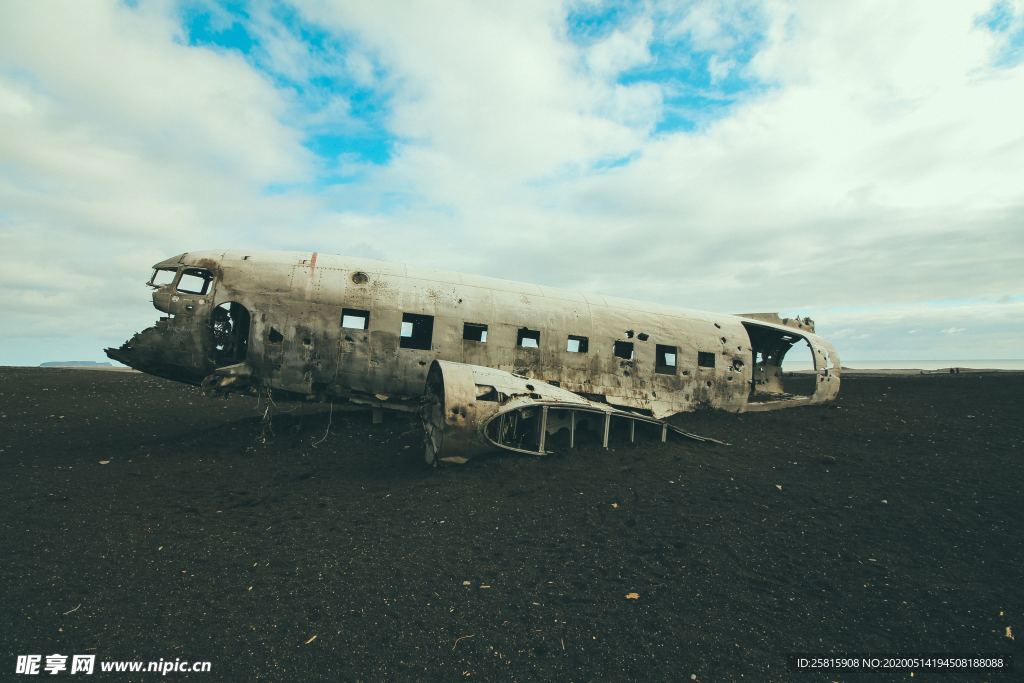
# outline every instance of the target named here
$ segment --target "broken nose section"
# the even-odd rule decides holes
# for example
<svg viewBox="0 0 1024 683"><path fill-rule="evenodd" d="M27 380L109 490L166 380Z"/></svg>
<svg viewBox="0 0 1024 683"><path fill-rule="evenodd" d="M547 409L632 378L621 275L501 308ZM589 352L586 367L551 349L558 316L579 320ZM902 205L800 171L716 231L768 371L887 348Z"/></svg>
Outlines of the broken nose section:
<svg viewBox="0 0 1024 683"><path fill-rule="evenodd" d="M168 319L161 319L157 324L138 333L118 348L108 348L104 350L108 357L132 368L160 377L192 384L199 384L213 368L200 337L181 327L172 326Z"/></svg>
<svg viewBox="0 0 1024 683"><path fill-rule="evenodd" d="M126 348L127 343L121 347L117 349L110 347L104 349L105 355L109 358L117 362L119 362L129 367L134 367L131 358L130 354Z"/></svg>
<svg viewBox="0 0 1024 683"><path fill-rule="evenodd" d="M141 333L137 333L118 348L108 347L104 351L107 357L134 369L146 371L148 366L152 365L151 358L147 363L147 356L153 355L146 352L146 347L144 335L146 331Z"/></svg>

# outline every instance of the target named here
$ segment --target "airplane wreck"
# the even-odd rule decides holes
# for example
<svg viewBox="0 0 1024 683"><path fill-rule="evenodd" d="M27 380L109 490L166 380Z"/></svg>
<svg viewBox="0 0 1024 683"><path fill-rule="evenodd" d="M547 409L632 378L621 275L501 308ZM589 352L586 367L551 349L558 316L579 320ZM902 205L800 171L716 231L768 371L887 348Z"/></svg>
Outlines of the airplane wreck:
<svg viewBox="0 0 1024 683"><path fill-rule="evenodd" d="M839 357L831 344L815 334L811 319L782 319L776 314L725 315L619 299L485 277L318 253L210 251L184 253L156 264L150 282L154 306L166 315L116 349L106 349L107 356L143 372L221 392L271 393L275 398L340 402L369 408L417 412L424 423L427 463L461 462L479 453L501 450L537 455L587 442L608 446L611 436L712 440L685 432L665 418L704 407L739 413L824 403L835 399L840 387ZM782 372L782 360L796 344L808 345L814 369L802 377Z"/></svg>

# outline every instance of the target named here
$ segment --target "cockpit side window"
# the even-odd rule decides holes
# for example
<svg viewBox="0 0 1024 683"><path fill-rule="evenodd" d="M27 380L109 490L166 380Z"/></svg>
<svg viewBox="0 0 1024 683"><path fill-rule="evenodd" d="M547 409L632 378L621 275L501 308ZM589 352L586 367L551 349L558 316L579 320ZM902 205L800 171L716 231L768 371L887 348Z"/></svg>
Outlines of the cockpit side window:
<svg viewBox="0 0 1024 683"><path fill-rule="evenodd" d="M174 280L177 274L177 269L171 268L166 268L162 269L156 269L148 284L155 288L159 288L171 284Z"/></svg>
<svg viewBox="0 0 1024 683"><path fill-rule="evenodd" d="M176 288L178 292L190 294L196 294L203 295L208 293L213 277L212 273L208 270L197 268L186 268L183 271Z"/></svg>

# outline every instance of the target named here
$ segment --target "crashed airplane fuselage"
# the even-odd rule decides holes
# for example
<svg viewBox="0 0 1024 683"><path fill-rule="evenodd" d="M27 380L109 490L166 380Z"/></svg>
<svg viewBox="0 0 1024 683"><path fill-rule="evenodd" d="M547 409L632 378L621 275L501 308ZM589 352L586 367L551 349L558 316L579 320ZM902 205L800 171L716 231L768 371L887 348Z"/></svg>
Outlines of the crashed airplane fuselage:
<svg viewBox="0 0 1024 683"><path fill-rule="evenodd" d="M185 253L156 264L151 281L154 306L167 315L117 349L107 349L107 356L147 373L223 391L272 392L278 397L349 402L375 408L417 411L423 416L427 437L427 460L462 458L497 448L540 455L549 451L556 435L573 445L582 432L593 433L606 446L612 427L665 435L680 430L663 419L704 406L738 413L829 402L839 391L839 359L832 345L815 334L809 319L780 319L774 314L724 315L600 296L459 273L314 253L213 251ZM807 343L814 362L814 372L798 378L782 373L782 358L797 343Z"/></svg>

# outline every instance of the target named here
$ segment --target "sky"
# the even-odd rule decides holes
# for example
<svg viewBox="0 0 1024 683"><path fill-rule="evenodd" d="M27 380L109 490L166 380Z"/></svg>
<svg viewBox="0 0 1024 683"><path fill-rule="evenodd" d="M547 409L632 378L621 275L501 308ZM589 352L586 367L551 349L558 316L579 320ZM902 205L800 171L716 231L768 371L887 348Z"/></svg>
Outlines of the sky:
<svg viewBox="0 0 1024 683"><path fill-rule="evenodd" d="M0 364L27 365L56 360L105 360L102 351L156 321L146 282L152 263L182 252L209 249L281 249L363 256L727 313L769 311L812 317L845 359L1020 359L1024 353L1024 0L935 2L699 1L602 2L589 0L212 2L193 0L62 2L0 2Z"/></svg>

